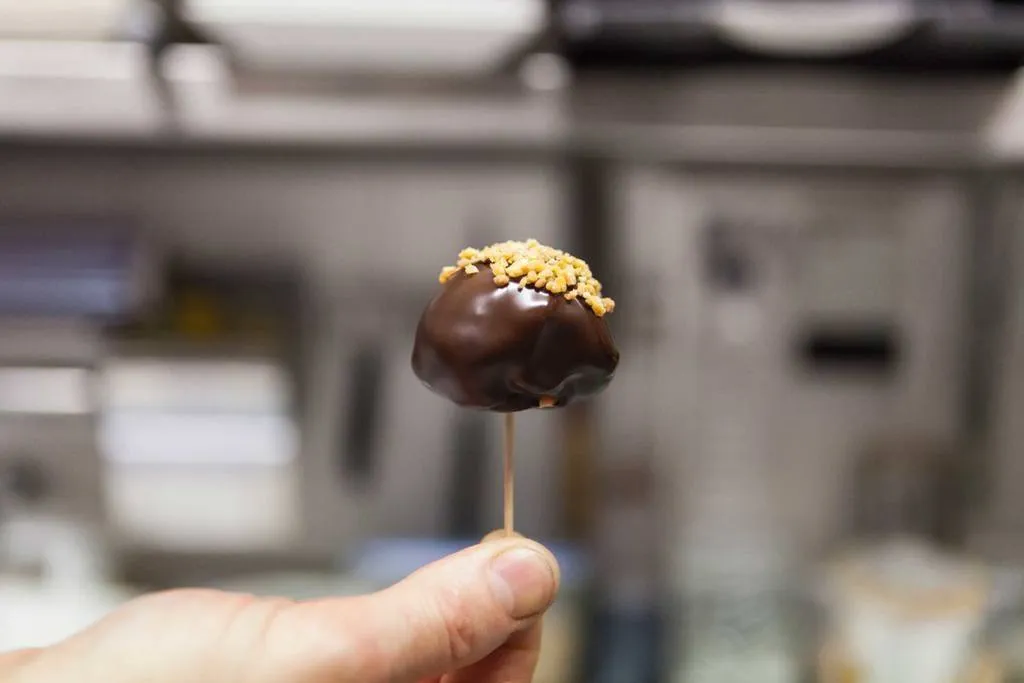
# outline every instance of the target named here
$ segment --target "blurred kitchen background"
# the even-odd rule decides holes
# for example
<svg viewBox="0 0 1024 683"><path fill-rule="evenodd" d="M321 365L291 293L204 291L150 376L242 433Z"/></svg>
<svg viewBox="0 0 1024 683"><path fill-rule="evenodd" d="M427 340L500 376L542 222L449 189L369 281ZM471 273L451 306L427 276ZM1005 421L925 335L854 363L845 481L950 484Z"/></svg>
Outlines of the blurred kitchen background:
<svg viewBox="0 0 1024 683"><path fill-rule="evenodd" d="M1024 680L1024 71L1024 1L1007 0L0 0L0 650L54 642L144 590L201 585L301 598L374 590L500 526L500 419L455 408L419 385L409 366L413 329L443 267L465 246L532 237L586 257L619 305L609 320L623 355L618 378L597 401L518 420L517 527L554 548L563 566L564 590L548 621L539 683L976 682Z"/></svg>

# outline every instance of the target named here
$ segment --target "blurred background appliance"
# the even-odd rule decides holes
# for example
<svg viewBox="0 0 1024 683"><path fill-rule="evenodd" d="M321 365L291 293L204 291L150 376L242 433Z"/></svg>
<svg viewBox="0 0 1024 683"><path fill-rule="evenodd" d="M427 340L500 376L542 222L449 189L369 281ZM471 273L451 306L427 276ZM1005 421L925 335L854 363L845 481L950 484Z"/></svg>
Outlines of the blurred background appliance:
<svg viewBox="0 0 1024 683"><path fill-rule="evenodd" d="M853 512L840 556L831 558L822 581L821 599L826 615L818 672L819 680L842 680L846 677L871 681L898 680L941 681L970 680L1013 680L1005 662L985 638L986 627L1016 610L1021 586L1020 571L1006 571L966 552L963 546L969 515L962 496L967 462L954 448L927 439L905 436L878 439L854 462L849 491Z"/></svg>
<svg viewBox="0 0 1024 683"><path fill-rule="evenodd" d="M108 348L101 372L98 441L103 454L108 521L127 545L187 551L207 550L232 551L273 548L289 542L299 529L295 466L302 444L297 419L302 413L301 354L302 294L292 273L221 270L218 274L174 267L167 274L167 292L161 304L139 319L110 331Z"/></svg>
<svg viewBox="0 0 1024 683"><path fill-rule="evenodd" d="M103 329L134 316L159 297L158 261L153 245L137 235L130 221L119 218L107 219L71 214L58 218L4 218L0 234L0 316L5 331L0 347L0 462L5 466L28 458L46 480L49 494L41 504L47 513L62 515L93 525L102 524L102 479L94 428L99 407L96 394L97 372L104 352Z"/></svg>
<svg viewBox="0 0 1024 683"><path fill-rule="evenodd" d="M690 444L679 465L680 486L693 487L683 505L698 505L699 495L715 488L699 474L746 452L750 458L729 468L727 491L736 491L735 476L754 476L752 491L734 497L751 501L770 494L793 552L813 553L840 530L839 488L850 460L880 430L923 432L955 444L963 435L964 384L961 371L934 373L934 368L962 368L967 276L963 256L969 237L969 216L962 186L943 176L903 177L898 184L881 177L839 178L777 170L770 174L757 171L729 174L663 171L626 174L617 183L630 221L648 228L630 235L630 260L658 273L660 290L674 292L665 342L678 350L680 369L673 379L675 420L676 430L663 436L668 443ZM760 421L742 409L748 404L772 411ZM695 508L682 515L679 532L699 517ZM708 534L718 539L734 536L723 531ZM752 509L750 521L767 517ZM683 428L692 421L700 431Z"/></svg>
<svg viewBox="0 0 1024 683"><path fill-rule="evenodd" d="M661 400L657 433L674 493L672 592L683 597L683 631L676 631L681 680L743 680L756 671L775 680L793 680L805 660L794 618L801 602L801 569L827 549L843 530L844 472L877 431L922 432L956 444L963 438L963 370L935 373L934 368L962 368L966 277L963 259L970 228L964 189L948 176L901 176L898 183L868 174L857 178L795 172L777 168L767 171L632 170L617 177L619 215L644 231L620 232L629 282L655 277L657 291L670 293L664 304L667 328L661 340L676 356L656 385Z"/></svg>
<svg viewBox="0 0 1024 683"><path fill-rule="evenodd" d="M168 283L166 297L140 321L97 333L95 365L104 370L98 444L90 420L83 419L79 447L105 455L88 480L105 483L123 550L157 575L176 572L172 557L212 556L224 560L297 564L332 559L365 536L434 536L500 527L500 459L498 451L476 454L478 474L457 472L466 465L451 454L460 414L416 382L408 362L418 312L434 288L439 269L483 228L504 236L566 243L562 172L547 159L523 159L492 163L475 159L410 157L327 164L304 157L240 157L226 165L215 156L154 157L113 162L101 148L70 163L59 154L7 159L3 207L17 214L45 204L53 211L94 211L104 207L129 207L140 231L176 257L159 276ZM558 417L537 415L523 418L519 475L522 488L538 498L518 515L522 532L546 538L560 534ZM248 490L234 503L224 496L216 509L236 515L223 524L160 526L174 522L144 501L157 499L145 481L177 495L214 489L218 476ZM476 479L478 509L469 522L453 524L452 485ZM167 425L171 408L177 413L172 439L135 439L156 419ZM353 365L372 348L383 356L381 372L368 378ZM356 404L380 414L358 424L347 416ZM181 382L197 373L209 389L201 392ZM495 444L500 421L487 420L487 442ZM190 415L195 431L190 442L179 418ZM233 437L212 425L236 424ZM251 274L285 272L264 282ZM245 438L246 454L229 442ZM260 523L250 505L268 516ZM173 495L161 509L174 509Z"/></svg>
<svg viewBox="0 0 1024 683"><path fill-rule="evenodd" d="M829 0L822 2L788 0L554 0L556 33L573 62L692 65L714 63L794 62L869 66L881 69L902 68L989 68L1012 70L1024 54L1024 16L1017 2L994 0L932 0L924 3L913 0Z"/></svg>
<svg viewBox="0 0 1024 683"><path fill-rule="evenodd" d="M204 31L230 46L240 63L257 69L371 73L382 75L482 75L502 65L504 61L535 39L545 27L546 13L542 0L428 0L363 2L343 0L332 2L309 1L284 3L272 0L242 3L220 0L187 0L182 15Z"/></svg>

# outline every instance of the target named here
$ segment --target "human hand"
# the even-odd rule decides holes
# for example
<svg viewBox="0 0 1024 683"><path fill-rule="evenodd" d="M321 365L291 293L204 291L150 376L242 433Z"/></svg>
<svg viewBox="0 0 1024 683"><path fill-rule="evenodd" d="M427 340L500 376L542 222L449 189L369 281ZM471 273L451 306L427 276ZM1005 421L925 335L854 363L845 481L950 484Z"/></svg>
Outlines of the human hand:
<svg viewBox="0 0 1024 683"><path fill-rule="evenodd" d="M178 590L148 595L130 602L93 627L50 648L0 655L0 678L7 683L48 683L73 680L77 683L362 683L529 683L539 656L541 616L556 596L560 574L553 555L535 542L494 532L480 544L428 565L394 586L370 595L301 602L197 589Z"/></svg>

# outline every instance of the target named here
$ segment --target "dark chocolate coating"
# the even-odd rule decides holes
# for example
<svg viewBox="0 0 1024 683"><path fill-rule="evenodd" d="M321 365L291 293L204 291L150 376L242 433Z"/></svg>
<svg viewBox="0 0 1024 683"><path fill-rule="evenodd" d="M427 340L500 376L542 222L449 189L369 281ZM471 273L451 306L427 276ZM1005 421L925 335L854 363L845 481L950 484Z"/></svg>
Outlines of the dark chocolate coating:
<svg viewBox="0 0 1024 683"><path fill-rule="evenodd" d="M495 284L489 267L481 266L480 272L469 276L461 270L451 277L424 310L417 329L412 356L413 371L428 388L461 406L503 412L515 412L537 407L543 397L552 398L558 407L599 393L611 382L620 357L605 321L593 313L585 303L512 283L502 288Z"/></svg>

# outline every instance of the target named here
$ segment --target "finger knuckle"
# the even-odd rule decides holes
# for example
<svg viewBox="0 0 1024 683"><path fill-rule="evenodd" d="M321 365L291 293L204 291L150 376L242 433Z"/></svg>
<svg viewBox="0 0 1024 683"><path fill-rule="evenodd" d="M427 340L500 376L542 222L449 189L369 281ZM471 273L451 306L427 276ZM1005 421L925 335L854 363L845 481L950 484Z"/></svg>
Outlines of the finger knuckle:
<svg viewBox="0 0 1024 683"><path fill-rule="evenodd" d="M452 662L458 662L463 661L470 657L475 650L479 639L478 628L465 602L457 592L447 592L440 595L438 599L438 610L441 620L444 625L444 635L449 656Z"/></svg>

